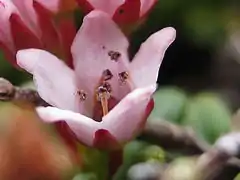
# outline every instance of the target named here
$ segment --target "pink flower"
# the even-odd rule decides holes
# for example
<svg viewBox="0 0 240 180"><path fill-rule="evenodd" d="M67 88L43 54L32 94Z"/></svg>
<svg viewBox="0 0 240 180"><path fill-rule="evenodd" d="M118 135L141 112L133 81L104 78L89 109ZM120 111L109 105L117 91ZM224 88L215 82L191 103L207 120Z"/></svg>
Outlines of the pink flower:
<svg viewBox="0 0 240 180"><path fill-rule="evenodd" d="M71 60L70 46L76 33L75 27L73 22L73 18L65 18L64 16L60 18L58 16L65 10L60 8L60 4L65 0L53 0L49 1L43 0L0 0L0 47L3 49L8 60L14 64L16 63L15 58L16 52L21 49L32 48L38 48L45 49L52 52L62 58L66 59ZM70 4L67 9L74 8ZM54 20L57 18L58 17L58 20Z"/></svg>
<svg viewBox="0 0 240 180"><path fill-rule="evenodd" d="M145 123L147 118L153 107L153 103L151 97L156 88L156 81L159 68L165 52L168 47L175 39L175 30L171 27L165 28L149 37L143 44L131 63L128 58L127 50L129 45L127 39L107 14L99 11L93 11L84 18L82 26L78 32L71 47L71 51L73 56L74 70L67 66L55 56L45 51L37 49L32 49L22 50L17 53L17 59L18 65L32 74L40 96L54 107L38 107L37 112L44 121L49 122L56 122L64 120L68 125L79 141L89 146L110 149L130 140L140 131Z"/></svg>
<svg viewBox="0 0 240 180"><path fill-rule="evenodd" d="M85 12L89 12L94 9L100 10L105 12L112 16L116 23L123 24L133 23L144 17L152 8L157 1L158 0L77 0L77 1L79 5Z"/></svg>

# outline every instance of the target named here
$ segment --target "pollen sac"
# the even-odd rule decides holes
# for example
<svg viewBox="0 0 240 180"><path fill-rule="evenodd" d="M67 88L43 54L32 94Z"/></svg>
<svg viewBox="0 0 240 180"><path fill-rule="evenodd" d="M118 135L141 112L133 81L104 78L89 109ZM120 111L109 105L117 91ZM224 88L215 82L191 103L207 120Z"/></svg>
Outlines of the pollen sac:
<svg viewBox="0 0 240 180"><path fill-rule="evenodd" d="M104 81L106 81L112 79L113 75L109 69L107 69L103 71L103 77Z"/></svg>
<svg viewBox="0 0 240 180"><path fill-rule="evenodd" d="M81 101L85 101L87 97L86 91L85 93L83 90L80 90L77 92Z"/></svg>
<svg viewBox="0 0 240 180"><path fill-rule="evenodd" d="M105 88L110 94L112 92L112 88L110 84L111 83L109 83L105 81L104 83L103 81L102 87Z"/></svg>
<svg viewBox="0 0 240 180"><path fill-rule="evenodd" d="M110 94L112 90L111 85L107 82L103 82L103 83L102 85L98 87L97 92L97 97L98 101L100 101L104 98L109 99L111 95L112 94Z"/></svg>
<svg viewBox="0 0 240 180"><path fill-rule="evenodd" d="M120 73L119 74L119 81L122 83L126 83L129 77L129 73L125 71L124 71Z"/></svg>
<svg viewBox="0 0 240 180"><path fill-rule="evenodd" d="M116 63L118 61L121 55L119 52L115 51L109 51L108 54L110 56L111 60L115 61Z"/></svg>

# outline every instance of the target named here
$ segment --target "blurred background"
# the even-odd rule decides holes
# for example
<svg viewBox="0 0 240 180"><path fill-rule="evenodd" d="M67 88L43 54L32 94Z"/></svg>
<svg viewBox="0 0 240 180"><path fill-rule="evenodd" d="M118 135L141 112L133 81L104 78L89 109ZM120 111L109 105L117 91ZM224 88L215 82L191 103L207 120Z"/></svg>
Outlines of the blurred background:
<svg viewBox="0 0 240 180"><path fill-rule="evenodd" d="M161 66L158 80L159 86L159 90L155 95L156 107L149 121L158 121L160 118L182 126L189 126L193 128L200 138L212 144L219 136L232 130L240 128L239 118L231 120L233 114L237 111L240 106L240 0L203 0L199 1L183 0L160 0L155 7L144 24L130 36L131 45L129 53L132 57L138 49L141 43L151 34L167 26L173 26L177 31L177 36L176 40L167 51ZM14 69L4 58L0 53L0 76L10 80L13 84L18 85L28 82L31 78L28 74L20 70ZM161 156L157 155L158 160L162 161L162 150L157 149L157 152L161 151ZM134 147L142 147L137 142L133 142ZM83 176L79 175L73 180L80 180ZM132 152L132 149L128 151Z"/></svg>

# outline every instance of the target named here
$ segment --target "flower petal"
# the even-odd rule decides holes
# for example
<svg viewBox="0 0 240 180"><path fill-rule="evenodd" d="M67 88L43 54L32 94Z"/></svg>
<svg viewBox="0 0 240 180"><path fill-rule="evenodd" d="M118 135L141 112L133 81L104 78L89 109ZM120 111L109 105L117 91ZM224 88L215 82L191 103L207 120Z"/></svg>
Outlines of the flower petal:
<svg viewBox="0 0 240 180"><path fill-rule="evenodd" d="M108 130L104 129L100 129L96 131L94 137L93 147L104 150L113 150L121 147L121 146L117 140L111 135L113 134L110 134Z"/></svg>
<svg viewBox="0 0 240 180"><path fill-rule="evenodd" d="M117 8L113 16L114 21L118 23L119 24L124 24L133 23L135 22L139 19L140 15L140 8L141 4L140 0L125 0L125 1L122 5Z"/></svg>
<svg viewBox="0 0 240 180"><path fill-rule="evenodd" d="M14 43L12 37L10 22L9 20L11 15L14 13L18 13L16 8L11 1L7 0L0 0L0 22L1 26L0 27L0 40L7 48L13 52L15 51L15 48Z"/></svg>
<svg viewBox="0 0 240 180"><path fill-rule="evenodd" d="M35 82L37 86L38 92L43 99L50 104L60 108L67 109L74 111L78 111L76 102L76 97L77 89L75 83L75 75L73 71L69 68L60 60L56 57L46 51L37 49L29 49L25 50L18 51L17 56L17 61L18 65L28 71L29 73L33 74Z"/></svg>
<svg viewBox="0 0 240 180"><path fill-rule="evenodd" d="M104 71L108 69L113 74L113 78L109 81L112 86L113 91L112 92L114 97L120 99L124 96L130 91L128 85L119 87L119 83L118 78L120 72L127 71L129 63L127 54L128 42L125 36L107 14L99 11L93 11L84 18L83 24L77 34L75 38L71 49L74 61L74 65L78 78L78 82L80 82L79 88L84 89L91 98L89 98L88 101L90 109L93 109L93 96L95 93L96 88L99 84L102 77ZM119 53L118 59L112 59L111 53Z"/></svg>
<svg viewBox="0 0 240 180"><path fill-rule="evenodd" d="M97 122L81 114L66 110L62 110L54 107L39 107L36 109L40 117L46 122L47 122L51 123L60 121L64 119L74 133L81 142L89 146L92 146L93 144L95 133L99 128L100 123Z"/></svg>
<svg viewBox="0 0 240 180"><path fill-rule="evenodd" d="M145 114L148 113L148 103L150 102L152 94L153 94L156 89L156 84L143 88L140 88L136 89L129 94L116 106L107 115L103 117L102 126L103 127L109 131L118 141L123 142L129 141L139 131L139 128L141 128L143 124L146 120L146 118Z"/></svg>
<svg viewBox="0 0 240 180"><path fill-rule="evenodd" d="M148 13L157 1L158 0L141 0L141 6L140 15L141 17Z"/></svg>
<svg viewBox="0 0 240 180"><path fill-rule="evenodd" d="M38 24L38 18L36 13L33 8L33 0L11 0L18 9L22 16L27 22L28 20L28 23L37 35L40 36L41 32L39 27Z"/></svg>
<svg viewBox="0 0 240 180"><path fill-rule="evenodd" d="M25 22L16 14L12 14L10 17L10 19L12 35L14 42L16 50L31 48L41 48L42 46L42 45L39 39L34 32L30 30Z"/></svg>
<svg viewBox="0 0 240 180"><path fill-rule="evenodd" d="M139 51L134 58L132 63L130 65L130 74L133 80L137 87L142 87L147 86L156 82L158 74L159 69L164 56L166 50L173 41L174 41L176 33L175 29L169 27L161 30L155 33L148 38L141 46Z"/></svg>

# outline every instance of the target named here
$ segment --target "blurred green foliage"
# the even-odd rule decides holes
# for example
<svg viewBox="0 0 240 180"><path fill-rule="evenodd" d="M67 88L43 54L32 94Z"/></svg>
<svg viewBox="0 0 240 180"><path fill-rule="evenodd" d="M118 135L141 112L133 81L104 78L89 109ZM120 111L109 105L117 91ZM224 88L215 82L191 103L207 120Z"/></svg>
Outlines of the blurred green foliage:
<svg viewBox="0 0 240 180"><path fill-rule="evenodd" d="M95 174L91 173L82 173L77 175L71 180L97 180L97 178Z"/></svg>
<svg viewBox="0 0 240 180"><path fill-rule="evenodd" d="M82 156L83 163L84 165L83 169L81 169L84 174L85 179L82 180L88 179L91 180L95 178L99 180L105 180L108 174L108 156L107 152L104 152L96 149L84 147L85 146L80 145L79 148L79 152ZM83 178L82 176L79 177ZM90 174L93 173L95 174Z"/></svg>
<svg viewBox="0 0 240 180"><path fill-rule="evenodd" d="M196 132L198 136L210 143L214 143L217 138L231 130L231 112L229 108L225 104L225 103L218 94L207 92L205 92L190 96L188 96L181 90L177 88L173 87L166 87L158 89L154 96L155 103L155 107L148 121L157 121L161 120L165 120L181 125L186 126L190 126Z"/></svg>
<svg viewBox="0 0 240 180"><path fill-rule="evenodd" d="M182 116L185 105L187 102L187 96L184 91L176 87L162 87L164 88L160 88L154 95L155 103L155 107L153 110L149 119L154 121L156 117L157 120L160 117L164 119L166 119L170 121L178 124L181 120L181 116Z"/></svg>
<svg viewBox="0 0 240 180"><path fill-rule="evenodd" d="M140 141L135 140L127 144L124 149L124 154L123 163L122 165L114 177L114 180L120 180L127 179L127 172L131 166L137 163L141 162L152 161L156 161L162 163L166 162L165 161L165 154L164 150L160 147L155 145L152 145L146 142Z"/></svg>
<svg viewBox="0 0 240 180"><path fill-rule="evenodd" d="M164 175L166 175L163 177L167 177L172 180L193 180L194 172L194 167L196 167L196 162L194 158L192 157L182 157L174 160L170 165L166 171Z"/></svg>
<svg viewBox="0 0 240 180"><path fill-rule="evenodd" d="M231 130L231 115L230 111L226 106L224 102L215 94L205 93L201 93L203 94L199 94L194 97L190 99L184 112L183 120L183 124L187 126L191 126L198 135L210 143L214 143L216 139L220 136L225 134Z"/></svg>

